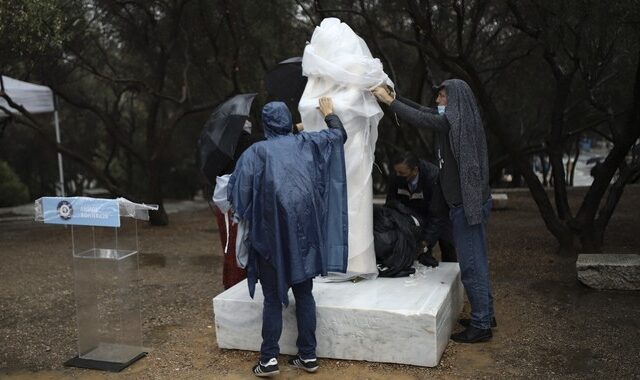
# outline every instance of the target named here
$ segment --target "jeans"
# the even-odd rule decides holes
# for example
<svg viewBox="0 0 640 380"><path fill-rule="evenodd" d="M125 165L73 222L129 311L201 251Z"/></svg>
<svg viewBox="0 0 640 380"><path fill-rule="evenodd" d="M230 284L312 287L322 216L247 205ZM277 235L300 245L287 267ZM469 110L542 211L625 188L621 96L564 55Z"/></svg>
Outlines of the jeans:
<svg viewBox="0 0 640 380"><path fill-rule="evenodd" d="M450 213L453 229L453 237L461 272L461 278L471 306L471 326L482 329L489 329L491 325L491 320L494 316L494 311L492 291L488 261L488 254L486 234L486 224L488 220L491 207L491 198L483 206L483 221L479 224L470 226L467 222L463 206L452 207Z"/></svg>
<svg viewBox="0 0 640 380"><path fill-rule="evenodd" d="M278 296L276 271L271 264L258 255L259 278L264 296L263 311L262 334L263 340L260 351L260 361L265 364L272 358L277 358L279 354L279 347L278 342L282 332L282 304ZM315 334L316 326L316 304L312 293L313 279L308 280L291 286L295 298L295 302L298 336L296 343L298 350L298 355L303 359L316 359L316 338Z"/></svg>

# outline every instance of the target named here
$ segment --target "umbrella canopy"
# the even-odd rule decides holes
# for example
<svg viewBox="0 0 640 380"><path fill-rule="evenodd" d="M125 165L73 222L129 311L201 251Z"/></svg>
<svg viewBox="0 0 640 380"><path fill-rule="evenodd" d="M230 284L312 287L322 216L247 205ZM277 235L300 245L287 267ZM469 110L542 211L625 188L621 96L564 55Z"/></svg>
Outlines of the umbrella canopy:
<svg viewBox="0 0 640 380"><path fill-rule="evenodd" d="M5 76L0 76L0 80L5 93L10 97L12 101L21 106L27 111L33 114L42 113L53 113L56 136L56 142L60 145L60 128L58 114L55 104L53 91L48 87L29 83ZM65 196L64 185L64 176L62 159L62 155L59 151L57 154L58 160L59 184L58 182L57 195ZM8 114L19 114L20 111L11 107L4 98L0 98L0 120L11 115Z"/></svg>
<svg viewBox="0 0 640 380"><path fill-rule="evenodd" d="M34 84L22 81L5 76L1 77L5 92L16 104L22 105L25 109L31 113L49 113L55 111L53 91L48 87ZM0 98L0 118L7 117L7 113L2 110L2 107L12 113L19 113L19 111L10 107L4 99Z"/></svg>
<svg viewBox="0 0 640 380"><path fill-rule="evenodd" d="M282 101L286 103L290 110L296 110L299 102L307 82L307 78L302 75L302 57L294 57L283 61L265 75L264 80L266 89L273 99Z"/></svg>
<svg viewBox="0 0 640 380"><path fill-rule="evenodd" d="M219 105L212 113L209 119L205 124L198 143L199 153L201 165L201 170L211 185L215 184L216 178L231 161L235 152L239 137L243 129L243 126L248 117L253 100L257 94L256 93L237 95Z"/></svg>

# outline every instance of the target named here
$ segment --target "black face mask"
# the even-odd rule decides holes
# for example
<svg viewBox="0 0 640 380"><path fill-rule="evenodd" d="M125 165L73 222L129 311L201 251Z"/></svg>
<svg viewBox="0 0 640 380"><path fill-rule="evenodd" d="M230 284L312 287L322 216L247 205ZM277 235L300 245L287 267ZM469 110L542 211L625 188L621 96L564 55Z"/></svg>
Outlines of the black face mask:
<svg viewBox="0 0 640 380"><path fill-rule="evenodd" d="M406 176L395 175L399 178L404 180L408 183L411 183L415 178L415 176L412 177Z"/></svg>
<svg viewBox="0 0 640 380"><path fill-rule="evenodd" d="M405 180L408 184L409 183L414 180L419 173L414 174L416 175L410 176L412 175L406 176L400 175L396 173L394 173L397 178ZM412 173L414 169L411 169L411 171Z"/></svg>

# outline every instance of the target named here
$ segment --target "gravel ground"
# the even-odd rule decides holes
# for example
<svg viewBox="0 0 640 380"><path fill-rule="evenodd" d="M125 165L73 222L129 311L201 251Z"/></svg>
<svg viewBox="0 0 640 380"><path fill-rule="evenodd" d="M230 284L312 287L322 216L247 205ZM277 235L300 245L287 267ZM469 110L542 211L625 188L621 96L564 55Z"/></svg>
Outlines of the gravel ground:
<svg viewBox="0 0 640 380"><path fill-rule="evenodd" d="M23 221L0 222L0 378L19 379L218 379L251 379L250 368L257 358L257 353L219 349L216 344L211 299L221 291L221 248L214 219L210 210L195 209L171 215L171 226L163 228L140 226L144 344L152 349L149 355L118 374L62 367L62 363L76 353L76 327L69 231L62 227ZM546 230L527 192L510 193L510 209L493 212L490 223L490 256L498 323L492 342L474 345L449 344L437 368L323 359L319 373L308 375L284 367L278 378L287 379L310 376L316 379L363 379L554 378L571 379L600 378L623 379L640 377L640 292L597 292L584 287L576 281L575 257L562 257L555 253L556 243ZM630 187L625 193L609 228L605 244L608 252L639 253L640 237L637 227L640 222L640 187ZM584 190L573 190L572 200L577 201Z"/></svg>

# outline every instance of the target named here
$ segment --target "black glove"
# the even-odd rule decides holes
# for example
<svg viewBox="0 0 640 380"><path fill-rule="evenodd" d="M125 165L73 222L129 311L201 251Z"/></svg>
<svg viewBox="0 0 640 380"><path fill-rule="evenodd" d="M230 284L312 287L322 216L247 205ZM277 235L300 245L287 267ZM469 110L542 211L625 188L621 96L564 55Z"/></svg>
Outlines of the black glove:
<svg viewBox="0 0 640 380"><path fill-rule="evenodd" d="M418 262L428 267L438 267L439 263L432 255L431 249L429 248L427 252L422 254L418 256Z"/></svg>

